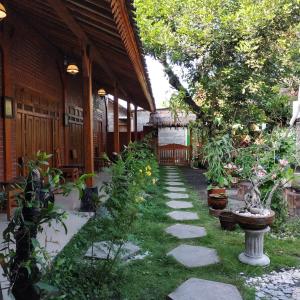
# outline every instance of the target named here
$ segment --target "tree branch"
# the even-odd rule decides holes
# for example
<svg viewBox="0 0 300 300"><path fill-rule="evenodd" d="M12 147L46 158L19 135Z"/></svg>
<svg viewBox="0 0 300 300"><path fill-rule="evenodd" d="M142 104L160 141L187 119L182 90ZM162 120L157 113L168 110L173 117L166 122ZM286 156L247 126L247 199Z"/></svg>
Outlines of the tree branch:
<svg viewBox="0 0 300 300"><path fill-rule="evenodd" d="M191 109L196 115L198 119L202 118L204 117L204 113L198 105L197 105L188 91L181 83L177 75L175 74L165 58L159 58L160 61L164 67L165 72L168 76L170 85L176 90L184 93L184 96L183 100Z"/></svg>

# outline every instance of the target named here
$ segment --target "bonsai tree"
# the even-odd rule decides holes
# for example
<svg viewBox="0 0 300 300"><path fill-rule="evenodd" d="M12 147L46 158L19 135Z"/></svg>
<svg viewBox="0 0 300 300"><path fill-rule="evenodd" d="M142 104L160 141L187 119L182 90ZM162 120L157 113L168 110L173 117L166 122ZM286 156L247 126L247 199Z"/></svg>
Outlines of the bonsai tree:
<svg viewBox="0 0 300 300"><path fill-rule="evenodd" d="M260 142L256 145L251 145L249 148L239 149L235 163L239 164L241 177L249 180L251 184L251 191L245 195L245 212L252 214L265 214L272 209L272 201L278 193L276 193L278 189L285 187L293 178L294 171L292 167L296 162L295 139L295 134L290 130L282 129L278 129L270 133L266 133L260 138ZM283 214L283 209L277 202L274 208L279 214Z"/></svg>
<svg viewBox="0 0 300 300"><path fill-rule="evenodd" d="M207 166L207 171L205 175L209 183L208 189L217 188L223 188L230 185L231 180L231 176L224 166L231 161L232 151L234 150L231 137L228 134L221 137L213 138L209 140L203 148L203 161Z"/></svg>

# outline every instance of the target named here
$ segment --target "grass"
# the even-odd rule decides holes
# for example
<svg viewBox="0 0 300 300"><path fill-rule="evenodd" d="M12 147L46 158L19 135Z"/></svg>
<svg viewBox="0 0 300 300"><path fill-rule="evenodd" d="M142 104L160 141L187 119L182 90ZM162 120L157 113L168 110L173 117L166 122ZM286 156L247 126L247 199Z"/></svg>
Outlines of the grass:
<svg viewBox="0 0 300 300"><path fill-rule="evenodd" d="M239 274L243 272L246 276L255 276L285 267L300 266L300 240L277 240L267 235L265 239L265 252L271 259L271 264L268 268L255 267L242 264L238 261L238 254L244 250L244 235L242 231L228 232L221 230L218 219L209 216L207 207L205 203L192 188L187 185L188 192L195 208L187 210L198 212L200 219L195 221L187 221L183 223L204 226L207 232L207 236L201 238L186 240L180 240L165 233L164 228L177 223L165 214L171 210L164 204L167 200L164 195L164 183L162 179L154 192L152 199L143 206L141 217L135 225L129 238L139 244L144 252L148 251L150 255L143 260L138 260L120 266L103 286L104 275L101 269L104 265L98 262L91 267L81 259L91 243L91 233L95 225L91 221L76 235L59 256L54 267L47 277L50 282L58 286L66 295L65 299L103 299L154 300L163 299L184 281L192 277L224 282L236 285L245 300L254 299L254 290L245 286L243 277ZM168 252L182 243L205 246L216 249L221 261L217 264L204 267L190 269L181 265L171 257L165 256ZM98 240L109 238L102 233ZM164 178L165 169L161 169L161 178Z"/></svg>

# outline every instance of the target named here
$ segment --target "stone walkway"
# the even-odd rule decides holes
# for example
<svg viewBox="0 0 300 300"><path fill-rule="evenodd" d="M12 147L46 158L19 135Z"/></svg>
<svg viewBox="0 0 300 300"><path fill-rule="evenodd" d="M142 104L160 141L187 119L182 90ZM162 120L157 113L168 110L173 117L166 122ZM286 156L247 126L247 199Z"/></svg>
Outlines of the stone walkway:
<svg viewBox="0 0 300 300"><path fill-rule="evenodd" d="M235 286L223 283L194 278L191 278L184 282L173 292L167 296L167 299L172 300L243 300L240 294ZM165 167L166 173L165 179L166 187L166 191L165 196L170 200L165 203L170 208L177 209L166 213L170 218L177 221L183 221L198 220L199 216L197 212L184 210L194 208L186 189L184 186L184 181L180 172L176 167ZM188 268L197 268L218 263L219 257L216 250L208 247L191 245L185 243L179 245L166 254L172 257L180 264ZM165 229L165 232L181 240L186 239L200 238L206 235L206 231L204 227L186 224L177 223ZM199 173L197 176L193 176L192 182L199 178ZM197 182L198 187L201 182ZM202 195L203 191L199 194Z"/></svg>

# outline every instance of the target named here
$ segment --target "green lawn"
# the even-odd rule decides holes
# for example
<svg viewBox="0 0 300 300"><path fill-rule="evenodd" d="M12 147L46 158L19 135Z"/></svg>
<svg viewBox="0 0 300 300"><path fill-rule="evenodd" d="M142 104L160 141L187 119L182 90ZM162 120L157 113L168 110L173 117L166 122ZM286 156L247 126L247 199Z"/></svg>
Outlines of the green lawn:
<svg viewBox="0 0 300 300"><path fill-rule="evenodd" d="M207 231L207 236L202 238L181 241L163 232L165 228L177 222L165 215L171 210L164 204L167 200L164 196L164 183L161 179L153 192L153 197L143 207L141 216L128 238L140 245L143 251L149 251L150 255L143 260L134 261L114 269L110 276L104 276L108 273L103 270L103 262L92 263L83 259L83 255L91 243L91 238L98 224L97 221L89 222L72 240L59 256L54 267L47 276L50 282L58 286L65 295L65 299L127 299L154 300L165 299L166 295L172 291L184 281L192 277L219 281L236 285L240 291L244 299L254 299L254 291L244 286L244 281L240 273L251 276L269 272L283 267L300 266L300 239L284 241L271 238L267 235L265 241L265 252L271 257L271 265L266 268L248 266L240 263L237 258L239 253L243 251L244 243L244 236L242 231L228 232L220 230L218 219L209 216L207 207L204 200L199 198L196 192L187 185L189 193L194 205L193 209L187 211L198 211L200 219L196 221L185 221L184 224L197 224L205 227ZM220 258L221 262L212 266L190 269L183 266L165 254L182 243L211 247L216 249ZM110 237L99 233L99 240L104 240ZM164 170L161 168L161 178L164 179Z"/></svg>

